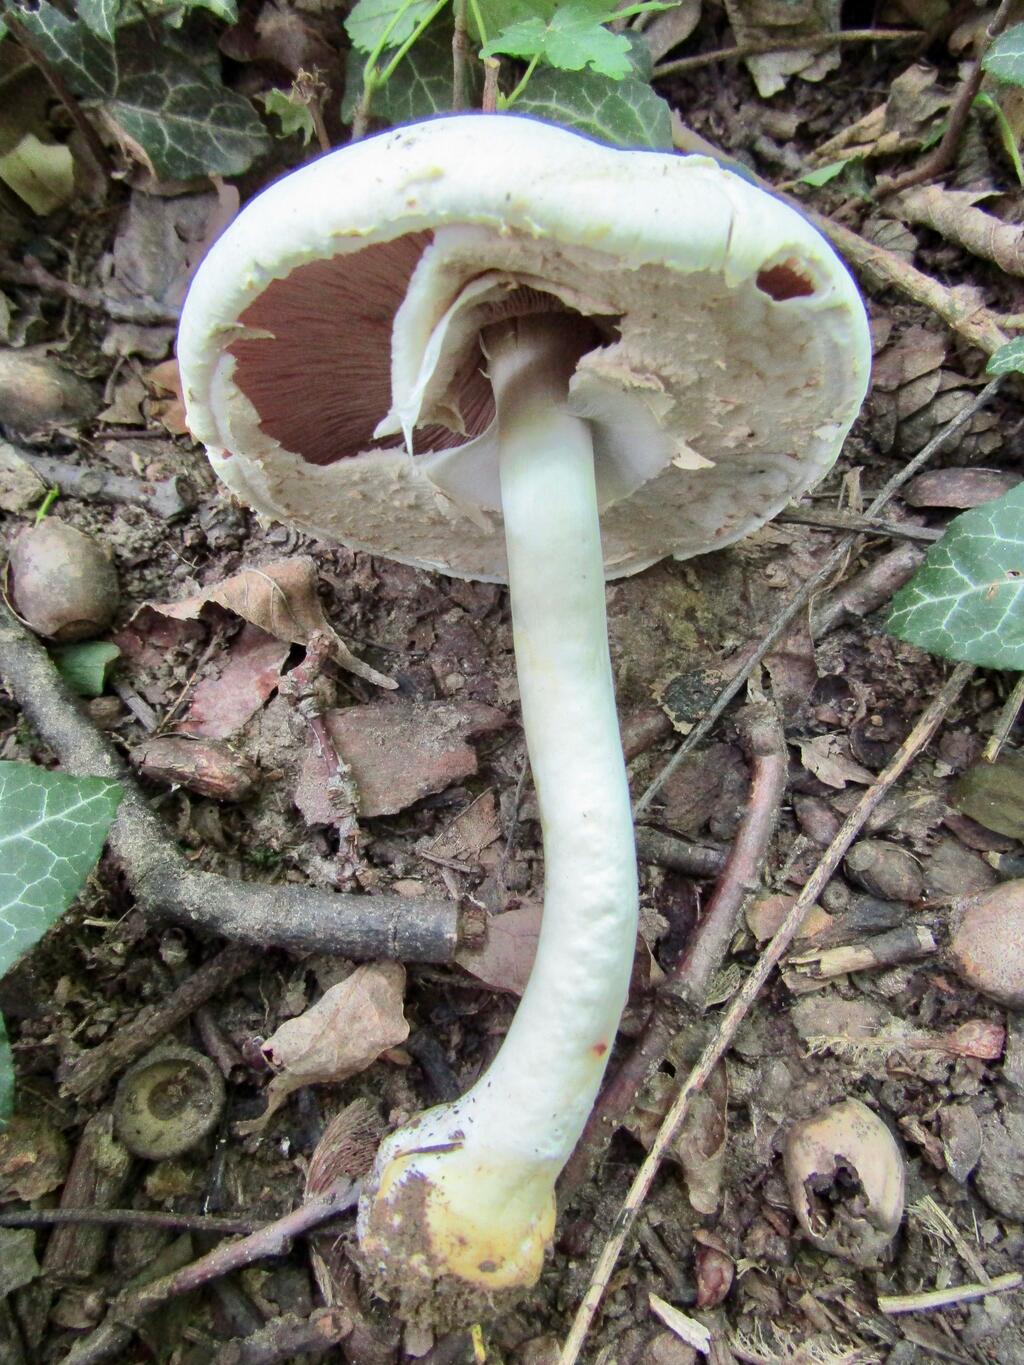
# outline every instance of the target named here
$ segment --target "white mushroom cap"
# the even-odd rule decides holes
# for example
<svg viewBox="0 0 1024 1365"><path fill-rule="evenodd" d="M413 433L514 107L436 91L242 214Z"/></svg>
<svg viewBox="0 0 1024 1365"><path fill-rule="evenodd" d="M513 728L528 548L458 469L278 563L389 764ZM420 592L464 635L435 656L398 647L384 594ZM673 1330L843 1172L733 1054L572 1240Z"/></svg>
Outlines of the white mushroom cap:
<svg viewBox="0 0 1024 1365"><path fill-rule="evenodd" d="M706 158L614 149L533 119L504 115L457 115L403 128L335 151L278 182L252 202L217 242L195 275L177 343L189 421L224 482L256 509L328 539L461 577L504 580L506 572L491 394L477 340L480 327L527 298L593 319L593 341L570 382L569 408L590 421L594 440L606 575L630 574L668 555L684 558L723 547L755 529L819 479L834 461L865 394L871 356L863 306L848 273L822 237L796 211Z"/></svg>

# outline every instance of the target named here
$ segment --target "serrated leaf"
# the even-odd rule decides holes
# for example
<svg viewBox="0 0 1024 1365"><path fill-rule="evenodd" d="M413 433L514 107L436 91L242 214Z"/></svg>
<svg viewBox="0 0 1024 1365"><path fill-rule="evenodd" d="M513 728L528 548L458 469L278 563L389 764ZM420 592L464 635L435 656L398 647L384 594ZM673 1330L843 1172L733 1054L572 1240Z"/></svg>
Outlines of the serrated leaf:
<svg viewBox="0 0 1024 1365"><path fill-rule="evenodd" d="M1014 372L1024 372L1024 336L1009 341L997 349L990 358L986 367L986 372L991 375L999 375Z"/></svg>
<svg viewBox="0 0 1024 1365"><path fill-rule="evenodd" d="M41 769L28 763L0 761L0 976L54 924L73 901L98 858L121 797L121 784L107 779L74 777Z"/></svg>
<svg viewBox="0 0 1024 1365"><path fill-rule="evenodd" d="M51 656L59 672L69 687L79 695L87 697L95 697L103 694L108 668L120 655L120 648L108 641L87 641L51 647Z"/></svg>
<svg viewBox="0 0 1024 1365"><path fill-rule="evenodd" d="M412 34L433 7L434 0L358 0L345 22L344 27L355 48L368 54L376 50L383 38L385 50L401 46Z"/></svg>
<svg viewBox="0 0 1024 1365"><path fill-rule="evenodd" d="M624 35L612 33L603 25L615 16L605 0L570 0L567 4L559 4L549 19L533 16L513 24L492 38L481 50L482 57L505 55L528 61L537 58L554 68L574 72L588 68L619 81L632 72L630 43Z"/></svg>
<svg viewBox="0 0 1024 1365"><path fill-rule="evenodd" d="M945 657L999 669L1024 670L1024 484L1000 498L954 518L943 537L929 550L924 566L895 597L887 628L902 639Z"/></svg>
<svg viewBox="0 0 1024 1365"><path fill-rule="evenodd" d="M593 71L566 72L543 68L537 71L513 107L516 113L528 114L576 129L598 140L616 145L640 148L666 149L671 147L671 127L669 107L646 83L634 77L616 81Z"/></svg>
<svg viewBox="0 0 1024 1365"><path fill-rule="evenodd" d="M1024 85L1024 23L1013 26L997 37L988 50L982 61L983 69L998 80L1015 85Z"/></svg>
<svg viewBox="0 0 1024 1365"><path fill-rule="evenodd" d="M79 97L96 105L117 135L164 180L188 179L213 173L231 176L245 171L270 142L250 102L222 86L215 75L191 61L170 39L156 45L142 24L120 29L114 45L102 41L83 24L70 21L46 0L41 0L38 11L21 11L21 21L32 31L45 54Z"/></svg>
<svg viewBox="0 0 1024 1365"><path fill-rule="evenodd" d="M76 11L78 16L89 30L105 41L113 42L122 7L122 0L77 0Z"/></svg>

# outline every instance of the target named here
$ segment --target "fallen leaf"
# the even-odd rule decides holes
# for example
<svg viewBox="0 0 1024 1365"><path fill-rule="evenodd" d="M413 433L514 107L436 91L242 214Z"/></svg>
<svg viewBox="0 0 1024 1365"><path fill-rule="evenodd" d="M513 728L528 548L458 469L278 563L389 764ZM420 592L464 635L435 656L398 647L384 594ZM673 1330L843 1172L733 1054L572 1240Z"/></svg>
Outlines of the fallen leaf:
<svg viewBox="0 0 1024 1365"><path fill-rule="evenodd" d="M190 621L199 619L207 606L214 605L229 611L283 641L305 645L316 632L325 634L330 642L332 658L342 667L369 682L390 690L398 687L395 681L356 658L328 623L317 595L317 576L314 561L305 555L246 569L179 602L167 604L147 603L139 612L152 611L176 620Z"/></svg>
<svg viewBox="0 0 1024 1365"><path fill-rule="evenodd" d="M473 861L478 858L483 849L499 838L500 832L496 795L493 789L488 789L459 814L431 843L428 851L434 856L460 861Z"/></svg>
<svg viewBox="0 0 1024 1365"><path fill-rule="evenodd" d="M410 1029L402 1011L406 974L400 963L384 962L360 965L347 979L328 989L319 1001L303 1014L282 1024L260 1049L269 1064L278 1072L267 1087L267 1109L258 1119L237 1125L241 1136L260 1131L292 1091L313 1084L336 1084L368 1068L384 1051L406 1040Z"/></svg>
<svg viewBox="0 0 1024 1365"><path fill-rule="evenodd" d="M57 1189L65 1180L69 1162L68 1144L57 1128L46 1120L17 1113L0 1136L0 1202L15 1198L29 1203Z"/></svg>
<svg viewBox="0 0 1024 1365"><path fill-rule="evenodd" d="M495 989L521 995L529 978L536 952L543 912L541 904L525 904L518 908L488 916L487 935L483 946L475 949L460 949L456 955L456 962L480 980Z"/></svg>
<svg viewBox="0 0 1024 1365"><path fill-rule="evenodd" d="M237 733L273 693L279 684L281 672L289 652L288 644L248 623L229 644L221 657L219 674L201 680L194 690L188 711L176 729L191 736L215 739L227 738Z"/></svg>
<svg viewBox="0 0 1024 1365"><path fill-rule="evenodd" d="M792 48L745 57L746 65L762 98L768 98L785 88L789 76L796 74L809 81L820 81L841 62L838 48L809 50L800 46L800 40L809 36L818 38L839 29L839 0L800 0L782 5L753 3L749 0L725 0L725 7L737 44L743 47L788 39L792 40Z"/></svg>
<svg viewBox="0 0 1024 1365"><path fill-rule="evenodd" d="M149 369L145 375L146 384L158 394L170 396L151 399L146 405L146 411L149 418L160 422L171 435L187 435L188 431L181 380L177 359L173 357Z"/></svg>
<svg viewBox="0 0 1024 1365"><path fill-rule="evenodd" d="M21 513L40 501L46 492L46 483L21 456L13 446L0 440L0 510L13 513Z"/></svg>
<svg viewBox="0 0 1024 1365"><path fill-rule="evenodd" d="M507 716L494 708L475 702L422 702L400 701L374 703L325 712L324 720L338 753L351 771L359 796L359 811L364 818L396 813L422 798L440 791L477 772L477 756L467 739L492 733L507 725ZM330 824L333 817L327 784L329 772L317 745L312 739L293 800L310 824Z"/></svg>
<svg viewBox="0 0 1024 1365"><path fill-rule="evenodd" d="M72 153L66 145L58 143L44 143L32 132L25 134L14 148L0 158L0 180L30 207L34 214L47 215L70 201L74 193L74 166Z"/></svg>
<svg viewBox="0 0 1024 1365"><path fill-rule="evenodd" d="M1013 489L1021 482L1017 471L964 467L929 471L914 478L904 488L902 498L911 506L969 509L997 499Z"/></svg>
<svg viewBox="0 0 1024 1365"><path fill-rule="evenodd" d="M838 789L844 788L847 782L855 782L871 785L875 780L875 775L848 756L848 742L845 737L834 734L827 734L808 739L797 739L792 741L800 748L802 765L825 785Z"/></svg>

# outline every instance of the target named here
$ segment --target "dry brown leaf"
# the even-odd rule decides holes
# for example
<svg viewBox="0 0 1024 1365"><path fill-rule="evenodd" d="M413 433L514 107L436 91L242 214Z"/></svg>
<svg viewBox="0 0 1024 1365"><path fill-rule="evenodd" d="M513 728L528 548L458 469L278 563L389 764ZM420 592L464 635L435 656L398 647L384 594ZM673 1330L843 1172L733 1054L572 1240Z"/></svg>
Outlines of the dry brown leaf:
<svg viewBox="0 0 1024 1365"><path fill-rule="evenodd" d="M462 949L456 955L456 961L480 980L495 989L521 995L528 980L536 952L544 907L538 904L525 904L518 908L488 917L487 937L484 946L478 949Z"/></svg>
<svg viewBox="0 0 1024 1365"><path fill-rule="evenodd" d="M187 621L199 619L207 605L220 606L283 641L305 645L316 632L326 635L330 643L332 657L342 667L377 686L391 690L397 687L397 682L356 658L328 623L317 595L315 562L307 556L297 556L254 568L248 568L177 603L163 604L147 603L140 611L150 610L176 620Z"/></svg>
<svg viewBox="0 0 1024 1365"><path fill-rule="evenodd" d="M800 748L802 765L825 785L838 789L844 788L847 782L855 782L871 785L875 779L874 774L849 757L848 741L844 737L834 734L827 734L808 739L797 739L793 742Z"/></svg>
<svg viewBox="0 0 1024 1365"><path fill-rule="evenodd" d="M347 979L328 989L319 1001L303 1014L282 1024L262 1046L263 1055L277 1072L267 1089L267 1110L257 1119L237 1126L241 1135L260 1131L292 1091L311 1084L326 1083L337 1084L371 1065L384 1051L406 1040L410 1029L402 1011L406 970L398 963L384 962L360 965Z"/></svg>
<svg viewBox="0 0 1024 1365"><path fill-rule="evenodd" d="M173 357L147 370L145 376L146 384L160 396L146 403L147 417L159 421L171 435L186 435L188 431L180 373L177 360Z"/></svg>
<svg viewBox="0 0 1024 1365"><path fill-rule="evenodd" d="M975 255L993 262L1005 272L1019 276L1024 275L1024 228L1019 224L1005 222L975 206L978 201L991 196L991 191L949 190L937 184L916 187L890 197L886 202L886 211L907 221L927 227Z"/></svg>

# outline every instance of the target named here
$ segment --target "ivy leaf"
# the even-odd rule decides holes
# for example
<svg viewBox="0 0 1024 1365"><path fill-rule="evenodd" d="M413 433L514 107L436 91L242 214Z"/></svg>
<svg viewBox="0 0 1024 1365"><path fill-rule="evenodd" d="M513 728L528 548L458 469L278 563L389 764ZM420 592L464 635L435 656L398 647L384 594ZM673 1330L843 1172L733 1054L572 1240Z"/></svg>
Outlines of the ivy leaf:
<svg viewBox="0 0 1024 1365"><path fill-rule="evenodd" d="M345 22L344 27L354 47L360 51L369 54L376 50L386 33L385 50L401 46L413 33L418 25L433 8L434 0L358 0Z"/></svg>
<svg viewBox="0 0 1024 1365"><path fill-rule="evenodd" d="M108 641L87 641L78 643L51 647L50 654L59 672L70 688L80 696L93 697L102 695L105 687L107 670L120 655L120 648Z"/></svg>
<svg viewBox="0 0 1024 1365"><path fill-rule="evenodd" d="M98 858L121 797L121 784L107 779L73 777L40 769L28 763L0 761L0 976L56 922L73 901Z"/></svg>
<svg viewBox="0 0 1024 1365"><path fill-rule="evenodd" d="M29 28L50 61L79 97L94 104L121 141L162 180L189 179L213 173L232 176L246 170L268 145L267 136L250 102L225 88L209 70L196 64L170 39L156 45L142 24L118 30L114 45L103 41L82 23L70 20L46 0L40 0L38 10L20 12L20 21Z"/></svg>
<svg viewBox="0 0 1024 1365"><path fill-rule="evenodd" d="M986 372L993 376L1014 372L1024 372L1024 335L1010 341L998 348L990 358L986 367Z"/></svg>
<svg viewBox="0 0 1024 1365"><path fill-rule="evenodd" d="M14 1073L13 1058L2 1014L0 1014L0 1134L5 1129L13 1111Z"/></svg>
<svg viewBox="0 0 1024 1365"><path fill-rule="evenodd" d="M1000 81L1016 85L1024 85L1024 23L1013 26L997 37L982 59L983 69Z"/></svg>
<svg viewBox="0 0 1024 1365"><path fill-rule="evenodd" d="M121 14L122 0L77 0L77 15L89 30L103 40L112 44Z"/></svg>
<svg viewBox="0 0 1024 1365"><path fill-rule="evenodd" d="M452 79L451 24L439 21L431 25L410 50L387 82L374 91L371 117L392 126L423 120L438 114L451 112L452 103ZM341 111L343 121L350 122L361 93L363 60L358 53L350 52L346 68L346 92ZM482 86L480 63L470 63L467 72L467 94L471 105L478 105Z"/></svg>
<svg viewBox="0 0 1024 1365"><path fill-rule="evenodd" d="M616 145L640 148L668 149L672 145L669 106L643 81L633 76L618 81L595 72L585 71L572 73L543 68L536 72L514 106L515 111L574 128L598 140Z"/></svg>
<svg viewBox="0 0 1024 1365"><path fill-rule="evenodd" d="M941 540L929 550L924 566L895 597L887 628L899 637L941 656L998 669L1024 670L1024 483L997 500L969 510L953 520Z"/></svg>
<svg viewBox="0 0 1024 1365"><path fill-rule="evenodd" d="M569 4L559 4L549 16L533 15L507 26L481 49L481 57L505 55L528 61L538 59L553 67L574 72L589 68L614 80L621 80L633 72L630 41L625 35L611 32L603 25L626 12L610 8L606 0L569 0ZM629 13L662 6L630 6Z"/></svg>

